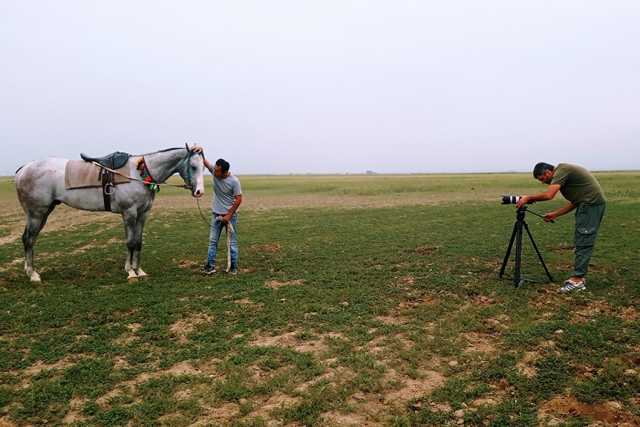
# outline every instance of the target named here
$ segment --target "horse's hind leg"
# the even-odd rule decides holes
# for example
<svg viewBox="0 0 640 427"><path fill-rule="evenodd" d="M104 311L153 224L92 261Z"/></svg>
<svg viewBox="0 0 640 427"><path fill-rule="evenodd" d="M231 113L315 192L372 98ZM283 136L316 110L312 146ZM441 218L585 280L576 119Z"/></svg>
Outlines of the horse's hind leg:
<svg viewBox="0 0 640 427"><path fill-rule="evenodd" d="M31 281L41 281L40 275L36 272L34 264L34 248L38 235L45 225L49 215L60 202L56 200L43 212L33 211L28 213L24 233L23 231L22 240L25 253L25 263L24 268Z"/></svg>

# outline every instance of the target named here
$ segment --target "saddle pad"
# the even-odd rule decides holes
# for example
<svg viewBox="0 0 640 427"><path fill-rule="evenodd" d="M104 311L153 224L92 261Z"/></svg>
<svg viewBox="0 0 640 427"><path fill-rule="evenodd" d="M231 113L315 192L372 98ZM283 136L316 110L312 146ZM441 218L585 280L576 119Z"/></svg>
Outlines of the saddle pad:
<svg viewBox="0 0 640 427"><path fill-rule="evenodd" d="M77 160L73 159L68 161L65 170L65 185L66 189L72 189L92 187L101 187L102 185L100 173L101 168L89 162L82 160ZM129 178L120 174L128 175L130 173L128 163L119 169L114 170L119 173L114 173L114 184L117 185L117 184L130 182Z"/></svg>

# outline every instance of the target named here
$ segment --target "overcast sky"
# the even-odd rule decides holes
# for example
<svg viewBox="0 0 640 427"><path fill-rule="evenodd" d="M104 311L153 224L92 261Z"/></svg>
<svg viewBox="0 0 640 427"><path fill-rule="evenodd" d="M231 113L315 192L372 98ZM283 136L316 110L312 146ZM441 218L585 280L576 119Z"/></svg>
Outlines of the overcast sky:
<svg viewBox="0 0 640 427"><path fill-rule="evenodd" d="M208 159L226 158L234 174L343 173L414 173L530 171L537 161L578 163L592 170L640 170L640 0L321 0L256 1L78 0L0 0L0 175L12 175L19 166L35 158L47 156L78 158L81 152L96 156L118 151L140 154L195 143L203 146Z"/></svg>

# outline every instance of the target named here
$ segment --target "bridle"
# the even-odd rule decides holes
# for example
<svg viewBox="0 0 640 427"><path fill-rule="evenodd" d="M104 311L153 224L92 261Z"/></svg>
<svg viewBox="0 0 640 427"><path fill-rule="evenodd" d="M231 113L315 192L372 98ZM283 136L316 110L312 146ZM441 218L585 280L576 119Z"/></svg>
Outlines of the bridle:
<svg viewBox="0 0 640 427"><path fill-rule="evenodd" d="M197 152L188 149L186 154L176 167L173 173L179 173L182 166L185 162L189 163L191 158L195 154L202 156L201 152ZM191 171L190 166L191 165L187 164L186 178L183 178L186 184L186 188L193 190L193 186L191 182Z"/></svg>

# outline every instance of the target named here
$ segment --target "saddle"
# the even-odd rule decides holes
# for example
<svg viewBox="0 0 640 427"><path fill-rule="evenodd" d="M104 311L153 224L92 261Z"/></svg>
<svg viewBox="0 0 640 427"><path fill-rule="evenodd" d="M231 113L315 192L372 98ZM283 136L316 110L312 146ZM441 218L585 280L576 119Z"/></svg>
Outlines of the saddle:
<svg viewBox="0 0 640 427"><path fill-rule="evenodd" d="M102 157L91 157L83 153L80 154L82 159L88 162L95 162L101 165L101 166L113 169L118 169L126 164L130 156L129 154L123 152L117 151Z"/></svg>
<svg viewBox="0 0 640 427"><path fill-rule="evenodd" d="M100 169L99 176L102 185L105 211L111 211L111 195L115 193L114 180L114 175L113 170L121 168L128 162L130 155L127 153L117 151L102 157L92 157L88 156L83 153L80 154L81 158L87 162L96 163L106 169Z"/></svg>

